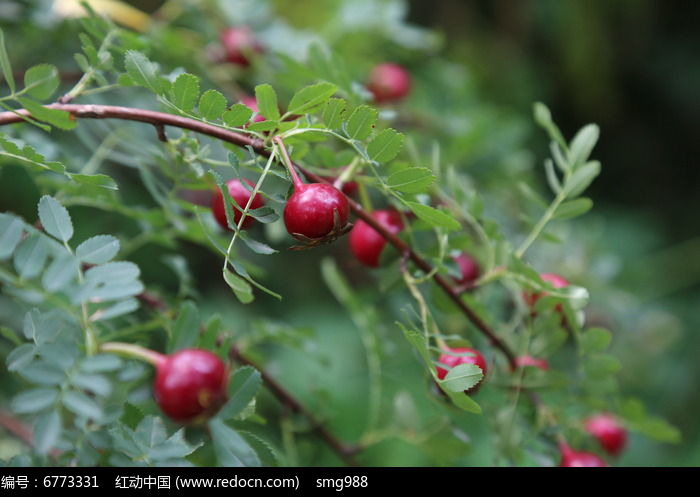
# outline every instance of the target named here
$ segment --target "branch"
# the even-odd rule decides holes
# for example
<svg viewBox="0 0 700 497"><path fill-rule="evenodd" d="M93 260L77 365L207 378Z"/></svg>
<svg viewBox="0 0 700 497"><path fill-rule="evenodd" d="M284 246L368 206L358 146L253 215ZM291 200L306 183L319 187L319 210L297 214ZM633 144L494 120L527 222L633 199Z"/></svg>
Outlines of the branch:
<svg viewBox="0 0 700 497"><path fill-rule="evenodd" d="M359 465L353 456L361 450L359 447L347 445L334 436L313 413L305 407L289 392L283 387L263 369L242 354L237 347L232 346L229 353L231 359L253 367L259 371L263 381L274 396L284 405L294 412L301 414L307 418L311 423L312 427L319 435L348 466L358 467Z"/></svg>
<svg viewBox="0 0 700 497"><path fill-rule="evenodd" d="M69 112L76 118L102 119L113 118L147 123L156 126L172 126L193 131L243 147L250 147L258 154L269 157L270 151L266 149L263 141L213 125L188 118L160 112L127 107L84 104L52 104L45 107ZM473 310L462 301L459 294L444 277L434 272L432 279L481 333L498 349L504 354L512 371L516 369L515 354ZM414 264L426 274L430 274L433 268L428 262L419 255L405 242L378 223L358 202L348 198L348 202L355 215L366 222L403 255L407 255ZM0 113L0 125L22 122L20 114L26 116L31 115L24 109L20 109L15 112ZM329 183L325 179L308 171L298 165L292 164L308 178L316 182Z"/></svg>

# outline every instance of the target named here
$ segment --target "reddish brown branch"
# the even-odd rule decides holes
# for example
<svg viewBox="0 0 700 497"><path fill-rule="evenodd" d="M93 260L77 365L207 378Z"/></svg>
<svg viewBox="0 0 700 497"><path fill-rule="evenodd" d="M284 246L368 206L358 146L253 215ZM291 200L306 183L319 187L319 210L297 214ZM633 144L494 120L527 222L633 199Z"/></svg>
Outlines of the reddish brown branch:
<svg viewBox="0 0 700 497"><path fill-rule="evenodd" d="M270 156L270 151L266 149L263 141L213 125L180 116L154 111L127 107L84 104L53 104L46 107L70 112L75 118L105 119L113 118L147 123L156 126L172 126L210 136L243 147L250 147L257 153L264 156ZM459 294L445 278L435 272L432 277L434 281L481 333L489 340L491 344L502 352L508 361L511 369L516 369L515 355L511 350L479 316L467 305L462 300ZM419 269L428 274L433 270L432 266L412 249L408 244L382 226L354 200L348 198L349 205L356 216L362 219L373 228L402 254L408 256ZM0 125L15 123L23 120L18 114L26 116L30 114L21 108L17 113L9 112L0 113ZM297 165L293 165L312 181L328 183L325 179Z"/></svg>
<svg viewBox="0 0 700 497"><path fill-rule="evenodd" d="M273 395L285 406L295 413L301 414L307 418L311 423L312 427L319 435L348 466L360 466L353 456L360 451L359 447L347 445L334 436L318 418L308 409L302 405L299 401L264 370L242 354L237 347L232 346L229 353L231 359L245 365L251 366L255 368L260 372L262 380Z"/></svg>

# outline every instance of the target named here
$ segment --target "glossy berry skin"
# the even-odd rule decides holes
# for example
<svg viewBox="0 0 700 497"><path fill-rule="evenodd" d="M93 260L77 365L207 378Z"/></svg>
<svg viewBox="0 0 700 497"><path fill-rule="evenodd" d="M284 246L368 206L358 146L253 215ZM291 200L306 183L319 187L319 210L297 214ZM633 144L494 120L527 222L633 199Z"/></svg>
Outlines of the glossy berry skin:
<svg viewBox="0 0 700 497"><path fill-rule="evenodd" d="M487 370L486 360L480 352L474 349L468 348L454 348L440 355L438 362L450 368L453 368L462 364L474 364L481 368L484 375L486 374ZM444 380L448 373L448 370L438 366L437 369L437 375L439 379ZM479 384L478 384L465 391L465 393L473 392L478 388ZM453 354L465 354L470 353L474 355L457 356Z"/></svg>
<svg viewBox="0 0 700 497"><path fill-rule="evenodd" d="M603 449L611 455L615 456L619 455L626 445L627 439L627 432L620 424L615 417L609 414L603 413L592 417L586 420L585 427L590 434L597 439Z"/></svg>
<svg viewBox="0 0 700 497"><path fill-rule="evenodd" d="M351 252L363 264L370 267L378 267L381 253L386 243L385 239L363 220L358 220L350 233L349 239ZM403 222L399 213L393 210L377 210L372 213L372 217L387 230L394 234L400 232L404 227Z"/></svg>
<svg viewBox="0 0 700 497"><path fill-rule="evenodd" d="M245 96L241 98L240 104L241 103L253 111L253 112L258 113L259 111L256 98L251 96ZM264 116L257 114L253 119L254 122L261 122L266 120Z"/></svg>
<svg viewBox="0 0 700 497"><path fill-rule="evenodd" d="M338 213L338 219L341 227L347 224L349 209L347 198L337 189L331 185L320 183L313 183L309 184L298 184L288 200L284 210L284 221L288 232L293 235L299 234L311 239L323 238L333 232L335 226L334 211Z"/></svg>
<svg viewBox="0 0 700 497"><path fill-rule="evenodd" d="M213 353L202 349L183 349L163 358L157 365L156 376L154 383L154 390L155 400L165 415L177 422L185 424L201 421L215 414L225 401L227 389L228 371L223 361Z"/></svg>
<svg viewBox="0 0 700 497"><path fill-rule="evenodd" d="M471 286L480 277L480 269L476 260L468 254L462 253L452 259L457 263L460 270L461 278L453 278L456 283L461 286Z"/></svg>
<svg viewBox="0 0 700 497"><path fill-rule="evenodd" d="M562 450L562 459L559 467L608 467L607 463L595 454L587 452L578 452L570 449Z"/></svg>
<svg viewBox="0 0 700 497"><path fill-rule="evenodd" d="M409 73L400 65L392 63L383 63L376 66L371 72L367 86L368 90L373 94L376 103L382 103L401 100L409 93L411 86L411 81Z"/></svg>
<svg viewBox="0 0 700 497"><path fill-rule="evenodd" d="M562 276L552 273L541 273L540 276L542 280L551 284L555 289L567 287L570 283ZM540 298L547 295L547 292L524 292L523 297L526 303L532 308ZM561 304L557 305L557 310L561 310Z"/></svg>
<svg viewBox="0 0 700 497"><path fill-rule="evenodd" d="M263 50L262 46L256 41L250 29L243 27L231 27L222 31L220 35L220 41L224 51L224 57L227 62L245 67L250 66L250 61L248 57L253 53L261 53Z"/></svg>
<svg viewBox="0 0 700 497"><path fill-rule="evenodd" d="M230 195L242 209L246 206L251 194L241 183L239 179L232 179L226 183ZM215 218L221 227L230 231L227 222L223 194L217 187L212 200L212 211ZM249 210L257 209L264 206L264 201L262 196L258 193L254 197ZM252 216L247 215L242 225L242 229L247 229L252 225L255 220ZM233 208L234 216L234 221L237 226L243 214L235 207ZM256 186L251 181L243 179L250 187Z"/></svg>
<svg viewBox="0 0 700 497"><path fill-rule="evenodd" d="M543 371L547 371L549 369L549 365L547 360L533 357L528 355L524 355L522 356L518 356L515 361L517 367L535 367Z"/></svg>

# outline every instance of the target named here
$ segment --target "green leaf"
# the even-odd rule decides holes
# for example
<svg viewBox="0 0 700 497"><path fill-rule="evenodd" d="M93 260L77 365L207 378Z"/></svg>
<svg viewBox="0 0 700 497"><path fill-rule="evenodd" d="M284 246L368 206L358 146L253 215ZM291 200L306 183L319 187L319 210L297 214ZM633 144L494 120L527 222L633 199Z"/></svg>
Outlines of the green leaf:
<svg viewBox="0 0 700 497"><path fill-rule="evenodd" d="M72 254L66 253L61 256L54 259L42 277L42 286L49 292L56 292L63 289L71 282L77 278L79 266L76 258Z"/></svg>
<svg viewBox="0 0 700 497"><path fill-rule="evenodd" d="M132 312L138 309L140 305L138 299L131 298L119 302L106 308L101 309L93 314L90 319L93 321L102 321L115 318Z"/></svg>
<svg viewBox="0 0 700 497"><path fill-rule="evenodd" d="M220 118L226 109L227 105L227 101L223 94L222 94L216 90L208 90L202 94L199 103L199 111L205 120L214 121Z"/></svg>
<svg viewBox="0 0 700 497"><path fill-rule="evenodd" d="M262 382L260 373L250 366L245 366L237 369L230 380L228 389L229 399L217 415L223 420L227 420L235 417L243 411L254 399L260 387Z"/></svg>
<svg viewBox="0 0 700 497"><path fill-rule="evenodd" d="M395 322L401 329L405 337L418 352L428 368L434 373L434 368L432 364L428 347L428 343L424 334L406 327L401 322Z"/></svg>
<svg viewBox="0 0 700 497"><path fill-rule="evenodd" d="M11 406L12 411L16 413L23 414L39 412L52 405L58 397L59 391L53 388L38 388L24 391L12 399Z"/></svg>
<svg viewBox="0 0 700 497"><path fill-rule="evenodd" d="M187 113L191 112L195 105L200 91L200 81L198 77L191 74L185 73L178 76L178 77L173 84L171 91L171 100L174 105L184 112Z"/></svg>
<svg viewBox="0 0 700 497"><path fill-rule="evenodd" d="M345 130L348 137L352 139L363 140L367 138L371 133L378 116L378 111L370 106L363 105L356 108L347 121Z"/></svg>
<svg viewBox="0 0 700 497"><path fill-rule="evenodd" d="M30 113L32 117L38 120L57 127L64 130L71 130L75 128L77 124L77 122L69 112L62 110L48 108L33 100L21 97L17 99L24 108Z"/></svg>
<svg viewBox="0 0 700 497"><path fill-rule="evenodd" d="M371 159L381 163L390 161L396 157L402 147L404 140L404 135L392 129L385 129L371 140L367 147L367 151Z"/></svg>
<svg viewBox="0 0 700 497"><path fill-rule="evenodd" d="M24 81L25 89L31 97L41 100L45 100L51 97L59 85L58 71L55 66L47 64L41 64L32 67L27 70L24 75Z"/></svg>
<svg viewBox="0 0 700 497"><path fill-rule="evenodd" d="M136 264L126 261L118 261L116 262L111 262L90 268L86 271L85 276L86 280L98 283L107 283L112 284L129 283L137 279L140 275L140 269Z"/></svg>
<svg viewBox="0 0 700 497"><path fill-rule="evenodd" d="M40 360L39 361L35 361L29 365L22 368L19 372L20 376L29 381L41 385L61 385L65 379L65 375L64 371L55 366L49 364Z"/></svg>
<svg viewBox="0 0 700 497"><path fill-rule="evenodd" d="M252 302L254 299L251 285L245 280L239 276L233 273L226 268L223 273L224 280L225 280L241 303L246 304Z"/></svg>
<svg viewBox="0 0 700 497"><path fill-rule="evenodd" d="M110 177L104 174L88 175L83 174L67 173L68 176L73 180L79 183L91 186L94 186L111 190L118 190L118 187L115 181Z"/></svg>
<svg viewBox="0 0 700 497"><path fill-rule="evenodd" d="M60 415L58 410L54 410L38 416L33 425L33 444L36 451L40 454L47 454L57 443L61 434L62 425Z"/></svg>
<svg viewBox="0 0 700 497"><path fill-rule="evenodd" d="M428 187L434 183L435 177L430 169L418 167L412 167L395 172L388 177L387 182L390 189L406 193L422 193L427 191Z"/></svg>
<svg viewBox="0 0 700 497"><path fill-rule="evenodd" d="M260 114L269 120L277 122L280 118L280 115L278 105L278 101L276 93L270 84L263 84L255 87L255 94Z"/></svg>
<svg viewBox="0 0 700 497"><path fill-rule="evenodd" d="M36 347L32 344L27 343L16 348L6 357L6 363L8 371L18 371L32 361L36 355Z"/></svg>
<svg viewBox="0 0 700 497"><path fill-rule="evenodd" d="M336 93L337 87L330 83L322 82L317 84L305 87L298 91L292 98L288 107L287 115L307 114L315 112L322 106L326 104L332 95Z"/></svg>
<svg viewBox="0 0 700 497"><path fill-rule="evenodd" d="M468 395L463 392L453 392L449 390L443 390L448 396L455 406L467 412L475 414L481 414L482 410L478 403L477 403Z"/></svg>
<svg viewBox="0 0 700 497"><path fill-rule="evenodd" d="M258 254L265 255L270 255L278 252L278 251L264 243L256 240L246 233L241 231L240 237L247 246L254 252Z"/></svg>
<svg viewBox="0 0 700 497"><path fill-rule="evenodd" d="M249 121L253 112L250 108L243 104L238 103L233 105L231 108L223 113L222 119L225 124L230 127L241 127Z"/></svg>
<svg viewBox="0 0 700 497"><path fill-rule="evenodd" d="M608 348L612 339L612 333L606 329L600 328L590 328L581 335L581 346L582 352L586 354L602 352Z"/></svg>
<svg viewBox="0 0 700 497"><path fill-rule="evenodd" d="M39 219L45 231L54 237L64 242L69 241L72 237L74 232L70 216L66 208L52 197L44 195L40 200L38 208Z"/></svg>
<svg viewBox="0 0 700 497"><path fill-rule="evenodd" d="M434 208L414 202L407 202L407 205L416 216L422 220L435 227L445 228L449 230L457 230L461 229L461 224L448 214L444 212Z"/></svg>
<svg viewBox="0 0 700 497"><path fill-rule="evenodd" d="M68 391L63 396L63 402L64 406L75 414L89 419L100 420L102 416L102 410L98 404L92 399L83 393L75 391Z"/></svg>
<svg viewBox="0 0 700 497"><path fill-rule="evenodd" d="M15 93L16 88L13 74L11 66L7 52L4 40L4 33L2 29L0 29L0 69L2 69L3 74L11 93Z"/></svg>
<svg viewBox="0 0 700 497"><path fill-rule="evenodd" d="M98 396L106 397L111 393L112 389L111 383L109 381L106 377L98 374L90 373L91 374L83 373L77 373L72 378L73 385L90 392Z"/></svg>
<svg viewBox="0 0 700 497"><path fill-rule="evenodd" d="M562 190L561 183L555 171L554 166L552 160L547 159L544 163L547 181L551 189L555 194L559 194Z"/></svg>
<svg viewBox="0 0 700 497"><path fill-rule="evenodd" d="M321 118L329 129L338 129L342 125L347 109L347 103L345 100L338 98L331 98L326 104L322 113Z"/></svg>
<svg viewBox="0 0 700 497"><path fill-rule="evenodd" d="M91 356L82 361L80 368L83 371L87 373L97 373L113 371L120 369L123 365L123 361L117 356L110 354L99 354L97 355Z"/></svg>
<svg viewBox="0 0 700 497"><path fill-rule="evenodd" d="M568 158L568 162L574 170L580 165L586 163L599 138L600 133L599 126L592 124L590 124L581 129L574 138L571 143Z"/></svg>
<svg viewBox="0 0 700 497"><path fill-rule="evenodd" d="M160 93L160 85L158 77L158 68L156 64L152 62L143 54L137 51L129 50L125 56L125 68L131 80L135 84L146 88L157 94Z"/></svg>
<svg viewBox="0 0 700 497"><path fill-rule="evenodd" d="M592 200L586 197L564 202L560 204L554 213L553 217L560 220L573 218L581 215L589 211L593 206Z"/></svg>
<svg viewBox="0 0 700 497"><path fill-rule="evenodd" d="M59 162L53 161L47 161L42 155L38 153L30 146L25 145L22 149L14 143L6 139L0 133L0 146L5 151L0 154L20 161L24 161L37 168L46 169L59 174L66 174L65 166Z"/></svg>
<svg viewBox="0 0 700 497"><path fill-rule="evenodd" d="M210 429L218 462L220 466L229 467L257 467L261 466L260 458L244 438L218 418L213 418L209 423L209 429Z"/></svg>
<svg viewBox="0 0 700 497"><path fill-rule="evenodd" d="M14 260L14 266L21 279L31 279L38 275L45 265L48 255L47 243L41 235L37 233L31 236L22 242L15 253Z"/></svg>
<svg viewBox="0 0 700 497"><path fill-rule="evenodd" d="M177 320L173 326L171 337L169 343L168 351L171 352L194 346L199 335L200 319L199 311L193 302L187 301L180 307Z"/></svg>
<svg viewBox="0 0 700 497"><path fill-rule="evenodd" d="M600 173L601 169L601 164L597 161L587 163L575 170L571 176L569 177L564 186L564 191L567 197L575 197L582 193Z"/></svg>
<svg viewBox="0 0 700 497"><path fill-rule="evenodd" d="M460 364L450 370L445 378L441 383L448 390L454 392L463 392L477 385L483 378L483 372L481 368L474 364Z"/></svg>
<svg viewBox="0 0 700 497"><path fill-rule="evenodd" d="M20 219L14 216L6 214L0 214L0 260L9 258L14 252L21 239L24 226L24 222Z"/></svg>
<svg viewBox="0 0 700 497"><path fill-rule="evenodd" d="M116 256L120 248L120 243L118 239L110 235L99 235L88 239L81 243L76 249L75 255L81 262L91 264L102 264L110 261Z"/></svg>

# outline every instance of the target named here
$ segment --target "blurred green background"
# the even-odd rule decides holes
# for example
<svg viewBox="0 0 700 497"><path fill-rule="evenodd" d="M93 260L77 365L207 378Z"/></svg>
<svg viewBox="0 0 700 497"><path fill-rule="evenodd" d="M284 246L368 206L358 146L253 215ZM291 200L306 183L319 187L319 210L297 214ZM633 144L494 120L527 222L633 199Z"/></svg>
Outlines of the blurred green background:
<svg viewBox="0 0 700 497"><path fill-rule="evenodd" d="M564 245L545 245L532 253L532 263L542 271L554 266L572 280L589 288L593 297L589 317L604 323L615 332L614 351L622 360L621 386L624 393L643 398L651 412L665 417L682 431L683 443L664 446L634 435L620 465L700 465L700 364L696 358L700 347L700 284L700 138L700 3L694 2L575 0L390 1L340 0L278 0L267 2L219 2L229 17L220 21L252 24L270 46L304 49L304 36L320 37L362 71L383 60L395 60L407 65L415 79L406 129L429 125L445 159L460 165L482 190L494 217L515 217L510 178L517 174L546 189L541 165L548 152L546 137L531 121L532 102L546 101L568 138L584 123L597 122L603 133L593 157L603 162L603 172L593 185L594 211L563 230ZM220 277L218 259L186 245L180 249L190 258L205 312L222 312L232 330L254 329L258 314L279 319L281 323L310 328L315 339L304 342L299 350L274 345L258 350L258 357L307 403L332 419L331 427L349 439L358 435L364 422L363 404L367 396L365 359L357 327L328 291L317 271L308 271L322 256L333 256L365 296L365 304L400 309L399 297L375 295L372 277L350 261L344 245L298 254L293 266L282 256L265 262L269 280L286 298L281 303L263 298L247 308L234 303ZM367 454L369 464L454 464L449 450L461 451L465 436L474 445L464 464L493 464L486 426L495 421L476 416L462 418L463 432L447 434L439 454L418 450L421 435L434 429L435 400L427 392L426 379L391 321L380 324L384 362L385 416L394 416L417 433L415 439L391 436ZM7 33L14 67L46 61L75 70L71 57L78 43L71 28L50 18L50 2L9 2L0 4L0 21ZM9 167L0 169L0 211L13 210L31 218L39 193L25 173ZM162 250L146 246L131 256L143 268L145 282L165 288L173 287L173 278L157 260ZM174 21L216 38L217 25L194 16L201 2L181 2L183 12ZM296 447L303 458L316 457L319 465L334 460L327 453L315 454L308 438ZM181 62L187 57L165 43L152 58ZM72 212L88 233L96 229L91 210ZM162 0L129 2L150 13L163 6ZM260 22L267 14L284 21L287 31ZM265 67L259 70L243 87L265 81ZM107 216L98 223L117 232L118 223ZM76 156L91 157L84 145L76 145ZM263 414L279 408L274 402L262 404ZM121 180L136 183L139 178L126 172ZM154 32L167 41L166 27ZM284 329L267 331L284 337Z"/></svg>

